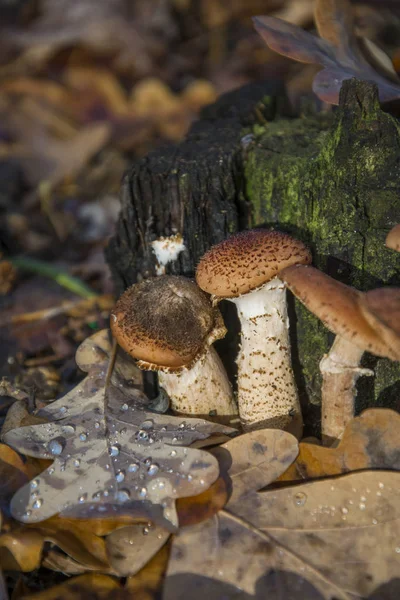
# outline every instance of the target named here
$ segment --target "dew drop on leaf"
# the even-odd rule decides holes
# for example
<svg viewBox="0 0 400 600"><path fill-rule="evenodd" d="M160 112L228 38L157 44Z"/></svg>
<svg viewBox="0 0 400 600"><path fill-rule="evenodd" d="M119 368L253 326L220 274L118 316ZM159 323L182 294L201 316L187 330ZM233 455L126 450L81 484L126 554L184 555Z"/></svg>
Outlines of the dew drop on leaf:
<svg viewBox="0 0 400 600"><path fill-rule="evenodd" d="M304 506L306 502L307 498L306 494L299 492L294 497L294 502L296 506Z"/></svg>
<svg viewBox="0 0 400 600"><path fill-rule="evenodd" d="M73 464L75 467L79 467L80 465L80 461L81 463L80 459L76 458L75 460L74 458Z"/></svg>
<svg viewBox="0 0 400 600"><path fill-rule="evenodd" d="M139 493L139 497L144 498L147 496L147 489L148 488L144 487L140 489Z"/></svg>
<svg viewBox="0 0 400 600"><path fill-rule="evenodd" d="M128 467L128 471L134 473L138 471L139 469L139 464L137 463L130 463Z"/></svg>
<svg viewBox="0 0 400 600"><path fill-rule="evenodd" d="M63 433L69 434L73 434L74 433L76 428L75 427L74 425L63 425L62 428Z"/></svg>
<svg viewBox="0 0 400 600"><path fill-rule="evenodd" d="M37 501L36 499L32 506L35 509L37 509L41 507L42 505L42 499L38 498Z"/></svg>
<svg viewBox="0 0 400 600"><path fill-rule="evenodd" d="M79 435L79 439L82 441L86 441L88 436L87 432L83 432Z"/></svg>
<svg viewBox="0 0 400 600"><path fill-rule="evenodd" d="M59 440L56 439L52 440L48 443L48 449L53 456L61 455L64 447L62 443Z"/></svg>
<svg viewBox="0 0 400 600"><path fill-rule="evenodd" d="M127 411L129 407L127 403L124 403L120 408L121 411Z"/></svg>
<svg viewBox="0 0 400 600"><path fill-rule="evenodd" d="M130 497L130 493L129 491L124 489L117 492L116 497L116 499L120 502L125 502L129 501Z"/></svg>
<svg viewBox="0 0 400 600"><path fill-rule="evenodd" d="M140 429L144 429L146 430L151 429L154 425L154 421L150 419L146 419L148 420L143 421L140 427L142 428Z"/></svg>
<svg viewBox="0 0 400 600"><path fill-rule="evenodd" d="M148 474L151 476L155 475L159 470L159 465L155 463L154 463L150 465L147 470Z"/></svg>
<svg viewBox="0 0 400 600"><path fill-rule="evenodd" d="M87 494L85 493L86 494L82 494L78 499L79 503L83 503L85 502L87 498Z"/></svg>
<svg viewBox="0 0 400 600"><path fill-rule="evenodd" d="M111 445L109 449L109 455L113 457L116 456L118 456L120 452L120 447L117 445Z"/></svg>
<svg viewBox="0 0 400 600"><path fill-rule="evenodd" d="M33 480L32 480L30 485L31 489L37 489L39 485L39 480L35 479Z"/></svg>
<svg viewBox="0 0 400 600"><path fill-rule="evenodd" d="M118 483L121 483L125 478L125 472L121 470L117 472L115 478Z"/></svg>

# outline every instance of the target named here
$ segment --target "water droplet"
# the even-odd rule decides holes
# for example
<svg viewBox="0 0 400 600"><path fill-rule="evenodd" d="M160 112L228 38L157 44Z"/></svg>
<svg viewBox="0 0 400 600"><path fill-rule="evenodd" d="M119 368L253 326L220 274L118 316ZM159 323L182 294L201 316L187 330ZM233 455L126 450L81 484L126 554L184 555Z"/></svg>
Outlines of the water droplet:
<svg viewBox="0 0 400 600"><path fill-rule="evenodd" d="M140 425L141 429L145 429L146 430L151 429L154 425L154 421L150 419L146 420Z"/></svg>
<svg viewBox="0 0 400 600"><path fill-rule="evenodd" d="M175 457L177 455L177 451L176 450L172 450L170 453L170 454L171 457Z"/></svg>
<svg viewBox="0 0 400 600"><path fill-rule="evenodd" d="M32 513L32 511L31 510L27 510L24 514L23 516L26 518L30 517Z"/></svg>
<svg viewBox="0 0 400 600"><path fill-rule="evenodd" d="M87 498L87 494L85 493L86 494L82 494L78 499L79 503L83 503L85 502Z"/></svg>
<svg viewBox="0 0 400 600"><path fill-rule="evenodd" d="M83 432L79 435L79 439L82 441L86 441L88 436L88 433L87 432Z"/></svg>
<svg viewBox="0 0 400 600"><path fill-rule="evenodd" d="M400 554L400 546L398 547L396 547L395 550L396 553Z"/></svg>
<svg viewBox="0 0 400 600"><path fill-rule="evenodd" d="M73 434L75 432L76 428L74 425L63 425L62 428L63 433L69 434Z"/></svg>
<svg viewBox="0 0 400 600"><path fill-rule="evenodd" d="M345 507L344 506L341 510L342 513L344 514L348 514L348 509Z"/></svg>
<svg viewBox="0 0 400 600"><path fill-rule="evenodd" d="M154 463L150 465L147 470L148 474L151 476L155 475L159 470L159 465L155 463Z"/></svg>
<svg viewBox="0 0 400 600"><path fill-rule="evenodd" d="M48 444L48 450L49 450L51 454L56 456L61 455L63 450L63 446L61 442L59 440L55 439L51 440Z"/></svg>
<svg viewBox="0 0 400 600"><path fill-rule="evenodd" d="M361 496L360 499L361 502L365 502L366 501L366 497L365 496Z"/></svg>
<svg viewBox="0 0 400 600"><path fill-rule="evenodd" d="M51 475L54 473L55 469L54 467L50 467L47 472L50 476Z"/></svg>
<svg viewBox="0 0 400 600"><path fill-rule="evenodd" d="M30 485L31 489L37 489L39 485L39 480L35 479L33 480L32 480Z"/></svg>
<svg viewBox="0 0 400 600"><path fill-rule="evenodd" d="M193 479L193 476L190 474L188 474L187 479L190 483Z"/></svg>
<svg viewBox="0 0 400 600"><path fill-rule="evenodd" d="M373 518L375 519L372 519L372 522L375 526L378 522L377 519Z"/></svg>
<svg viewBox="0 0 400 600"><path fill-rule="evenodd" d="M364 503L360 503L359 506L360 510L365 510L366 506Z"/></svg>
<svg viewBox="0 0 400 600"><path fill-rule="evenodd" d="M306 502L307 498L306 494L299 492L294 497L294 502L296 506L304 506Z"/></svg>
<svg viewBox="0 0 400 600"><path fill-rule="evenodd" d="M148 535L149 533L149 529L146 527L144 527L143 530L143 535Z"/></svg>
<svg viewBox="0 0 400 600"><path fill-rule="evenodd" d="M113 457L116 456L118 456L120 452L120 447L117 445L113 445L109 447L109 455Z"/></svg>
<svg viewBox="0 0 400 600"><path fill-rule="evenodd" d="M127 428L122 428L119 432L120 435L124 435L127 431Z"/></svg>
<svg viewBox="0 0 400 600"><path fill-rule="evenodd" d="M66 413L67 409L65 406L61 406L63 407L60 407L59 412L63 414Z"/></svg>
<svg viewBox="0 0 400 600"><path fill-rule="evenodd" d="M92 495L92 499L100 499L100 492L97 492Z"/></svg>
<svg viewBox="0 0 400 600"><path fill-rule="evenodd" d="M122 470L117 472L115 478L118 483L121 483L125 478L125 472Z"/></svg>
<svg viewBox="0 0 400 600"><path fill-rule="evenodd" d="M35 491L31 493L30 496L33 501L35 499L38 498L39 494L38 491Z"/></svg>
<svg viewBox="0 0 400 600"><path fill-rule="evenodd" d="M141 498L145 498L147 495L147 489L146 487L142 487L139 492L139 497Z"/></svg>
<svg viewBox="0 0 400 600"><path fill-rule="evenodd" d="M165 487L165 482L163 480L159 480L158 482L158 486L160 489L164 489Z"/></svg>
<svg viewBox="0 0 400 600"><path fill-rule="evenodd" d="M136 434L136 439L139 441L148 441L149 436L147 431L143 430L145 429L140 429Z"/></svg>
<svg viewBox="0 0 400 600"><path fill-rule="evenodd" d="M184 429L185 427L185 422L183 422L179 424L178 428L180 429Z"/></svg>
<svg viewBox="0 0 400 600"><path fill-rule="evenodd" d="M151 464L152 460L152 458L151 457L147 457L145 460L145 465L148 466Z"/></svg>
<svg viewBox="0 0 400 600"><path fill-rule="evenodd" d="M176 443L178 441L177 437L173 437L172 440L173 443Z"/></svg>
<svg viewBox="0 0 400 600"><path fill-rule="evenodd" d="M37 509L41 507L42 505L42 499L38 498L37 501L36 499L32 506L35 509Z"/></svg>
<svg viewBox="0 0 400 600"><path fill-rule="evenodd" d="M134 473L138 471L139 469L139 464L137 463L130 463L128 467L128 471Z"/></svg>
<svg viewBox="0 0 400 600"><path fill-rule="evenodd" d="M378 486L381 490L382 489L384 488L384 483L380 482L379 481Z"/></svg>
<svg viewBox="0 0 400 600"><path fill-rule="evenodd" d="M81 462L79 458L75 458L77 459L74 459L73 464L75 467L79 467Z"/></svg>
<svg viewBox="0 0 400 600"><path fill-rule="evenodd" d="M109 496L109 492L108 490L104 490L103 495L105 496L103 497L107 497Z"/></svg>
<svg viewBox="0 0 400 600"><path fill-rule="evenodd" d="M117 492L116 497L116 499L120 502L125 502L129 501L130 497L130 493L129 491L124 489Z"/></svg>
<svg viewBox="0 0 400 600"><path fill-rule="evenodd" d="M205 481L202 479L201 478L199 482L200 484L201 485L205 485Z"/></svg>
<svg viewBox="0 0 400 600"><path fill-rule="evenodd" d="M126 403L124 403L120 408L121 411L127 411L129 408L128 404Z"/></svg>
<svg viewBox="0 0 400 600"><path fill-rule="evenodd" d="M94 424L95 429L99 429L100 427L100 422L96 421Z"/></svg>

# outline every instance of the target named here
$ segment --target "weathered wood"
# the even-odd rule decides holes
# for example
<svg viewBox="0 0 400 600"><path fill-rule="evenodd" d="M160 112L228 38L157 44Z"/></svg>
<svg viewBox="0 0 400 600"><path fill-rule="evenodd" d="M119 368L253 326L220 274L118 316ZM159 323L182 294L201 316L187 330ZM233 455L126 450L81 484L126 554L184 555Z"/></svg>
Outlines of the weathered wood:
<svg viewBox="0 0 400 600"><path fill-rule="evenodd" d="M120 290L136 280L155 274L155 260L149 244L152 240L178 232L183 234L187 248L174 263L168 265L167 272L192 276L196 262L209 246L237 230L262 225L270 226L293 233L312 246L315 266L339 280L363 290L384 285L400 285L400 255L385 248L384 239L390 228L400 220L400 129L398 120L380 109L375 86L353 80L343 85L340 106L335 114L319 114L295 119L276 114L274 99L260 100L266 94L255 87L240 91L209 108L181 145L155 152L133 166L123 185L122 212L117 231L108 251L108 258ZM291 330L295 371L304 405L318 404L320 395L319 361L332 342L333 337L318 320L291 299ZM399 407L400 369L398 364L366 355L364 363L375 368L375 378L361 379L359 386L359 408L371 405Z"/></svg>

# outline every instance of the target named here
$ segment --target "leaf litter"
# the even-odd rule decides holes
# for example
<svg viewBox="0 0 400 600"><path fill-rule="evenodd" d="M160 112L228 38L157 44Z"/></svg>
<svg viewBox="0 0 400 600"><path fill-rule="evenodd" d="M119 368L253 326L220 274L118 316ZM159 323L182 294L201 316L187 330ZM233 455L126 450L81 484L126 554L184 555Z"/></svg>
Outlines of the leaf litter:
<svg viewBox="0 0 400 600"><path fill-rule="evenodd" d="M5 443L29 456L55 460L51 466L28 484L19 489L11 501L11 515L24 523L37 523L57 514L68 517L92 518L132 512L174 530L178 524L175 501L178 497L193 496L207 489L218 477L218 464L213 456L202 450L187 448L193 441L205 438L215 432L234 433L232 429L197 419L186 419L146 412L147 398L136 388L130 388L127 380L122 378L118 369L118 359L108 382L111 349L107 330L96 334L83 343L77 353L77 363L88 375L85 380L65 396L37 412L37 417L49 419L49 423L14 429L2 436Z"/></svg>
<svg viewBox="0 0 400 600"><path fill-rule="evenodd" d="M282 451L276 454L269 452L272 431L257 432L257 466L254 468L255 446L252 433L233 440L216 449L216 454L223 465L231 465L228 472L234 491L224 509L206 522L182 529L174 539L164 589L164 600L184 598L184 591L190 584L193 598L254 598L277 597L299 599L365 598L381 589L390 589L386 598L397 598L399 591L400 547L400 474L393 471L365 471L259 492L283 470L285 461L275 464ZM287 462L293 457L294 448L286 450ZM247 455L252 459L243 461L242 457ZM288 441L287 434L280 432Z"/></svg>

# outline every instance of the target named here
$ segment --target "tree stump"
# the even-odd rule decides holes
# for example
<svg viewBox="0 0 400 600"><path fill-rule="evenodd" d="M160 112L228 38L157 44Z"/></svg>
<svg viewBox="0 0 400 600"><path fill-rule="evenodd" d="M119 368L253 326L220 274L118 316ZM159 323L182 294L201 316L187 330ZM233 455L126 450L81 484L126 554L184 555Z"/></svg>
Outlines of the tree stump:
<svg viewBox="0 0 400 600"><path fill-rule="evenodd" d="M161 237L181 233L186 249L165 268L167 273L191 276L200 257L210 246L236 231L257 226L266 226L290 232L311 246L315 266L342 282L362 290L387 285L400 285L400 255L384 246L386 234L400 219L400 122L380 108L376 87L368 82L349 80L343 84L339 108L333 113L321 113L297 118L286 116L278 90L261 84L251 85L225 96L206 110L181 144L158 150L134 164L125 177L122 188L122 209L116 233L110 242L107 255L119 292L132 283L156 274L158 264L150 242ZM319 362L334 338L319 321L292 298L290 311L294 367L303 407L318 405L320 396ZM400 408L400 369L399 364L365 354L363 363L375 370L375 377L359 379L358 410L375 405ZM231 333L222 345L224 357L232 367L234 339ZM234 315L225 309L226 325L235 331Z"/></svg>

